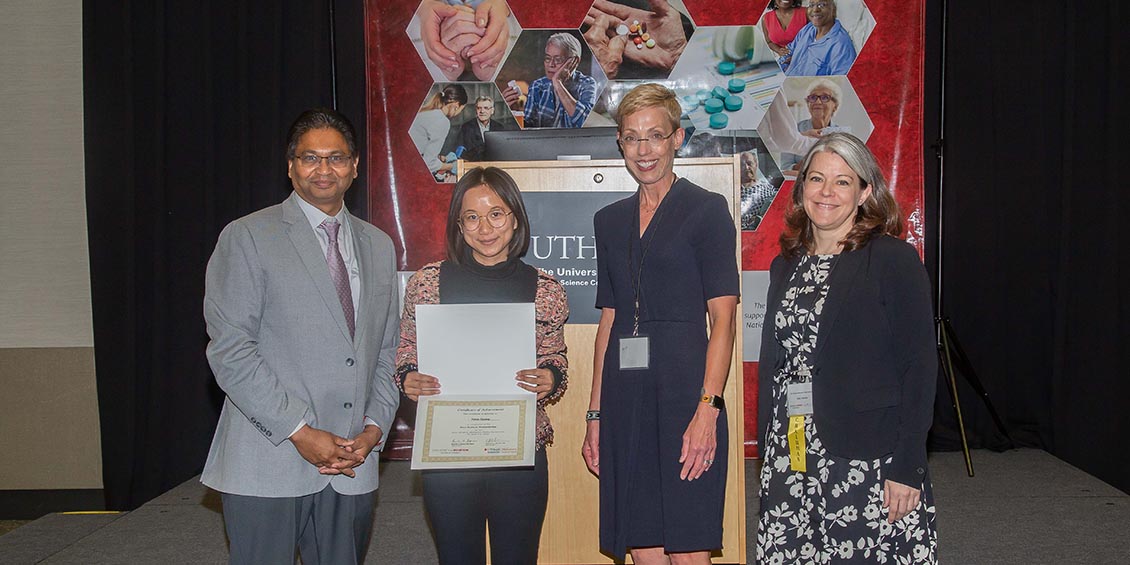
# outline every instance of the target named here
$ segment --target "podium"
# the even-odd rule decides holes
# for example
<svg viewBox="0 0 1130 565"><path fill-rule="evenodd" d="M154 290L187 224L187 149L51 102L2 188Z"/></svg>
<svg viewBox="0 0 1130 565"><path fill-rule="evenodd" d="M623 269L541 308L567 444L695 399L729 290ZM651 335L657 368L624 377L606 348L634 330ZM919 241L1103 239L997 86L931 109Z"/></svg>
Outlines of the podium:
<svg viewBox="0 0 1130 565"><path fill-rule="evenodd" d="M555 430L554 444L547 448L549 467L549 500L540 546L538 564L603 564L616 562L599 551L598 479L589 472L580 454L586 428L584 417L591 393L594 341L597 327L595 323L568 323L565 329L569 363L569 386L562 400L546 409ZM593 160L589 161L458 162L457 173L460 178L467 169L477 166L493 166L507 171L524 193L546 192L567 193L602 192L623 192L625 198L638 188L621 160ZM746 541L744 467L743 387L741 357L741 307L739 303L734 350L724 395L727 404L729 447L723 528L723 549L712 556L715 563L746 563ZM679 159L675 160L675 173L706 189L721 194L727 199L737 229L737 259L740 266L740 217L736 195L739 164L736 157Z"/></svg>

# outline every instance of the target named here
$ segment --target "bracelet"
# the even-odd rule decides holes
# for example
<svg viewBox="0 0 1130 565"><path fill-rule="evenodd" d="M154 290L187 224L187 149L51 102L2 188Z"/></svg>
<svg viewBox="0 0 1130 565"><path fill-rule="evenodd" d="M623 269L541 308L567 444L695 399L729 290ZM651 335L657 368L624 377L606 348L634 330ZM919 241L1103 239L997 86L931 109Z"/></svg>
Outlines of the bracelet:
<svg viewBox="0 0 1130 565"><path fill-rule="evenodd" d="M588 410L586 413L585 420L588 421L600 421L600 410Z"/></svg>

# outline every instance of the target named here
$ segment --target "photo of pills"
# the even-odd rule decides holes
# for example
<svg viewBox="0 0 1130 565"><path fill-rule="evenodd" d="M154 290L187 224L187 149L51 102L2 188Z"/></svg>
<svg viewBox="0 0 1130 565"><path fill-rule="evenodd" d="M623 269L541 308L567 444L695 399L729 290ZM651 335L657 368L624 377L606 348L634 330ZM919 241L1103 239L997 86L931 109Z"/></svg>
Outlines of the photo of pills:
<svg viewBox="0 0 1130 565"><path fill-rule="evenodd" d="M634 19L630 25L623 23L617 26L616 31L619 36L626 36L635 45L637 49L649 48L654 48L656 45L655 39L651 37L647 30L647 24Z"/></svg>

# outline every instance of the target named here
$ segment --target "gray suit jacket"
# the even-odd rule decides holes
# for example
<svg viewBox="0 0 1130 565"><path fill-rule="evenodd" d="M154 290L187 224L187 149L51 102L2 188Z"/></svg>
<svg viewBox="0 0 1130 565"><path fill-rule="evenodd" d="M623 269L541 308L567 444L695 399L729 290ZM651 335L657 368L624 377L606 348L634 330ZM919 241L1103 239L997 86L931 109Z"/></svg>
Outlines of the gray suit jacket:
<svg viewBox="0 0 1130 565"><path fill-rule="evenodd" d="M394 248L388 235L352 215L349 220L361 274L361 295L357 306L356 339L351 339L321 248L304 214L292 198L284 202L236 220L224 228L207 268L204 313L210 339L206 354L217 381L227 395L201 480L205 485L225 493L265 497L296 497L318 492L330 483L338 493L351 495L372 492L379 485L376 453L356 469L356 478L320 475L315 467L303 459L287 438L303 419L311 426L350 439L362 430L365 416L371 417L388 437L400 397L392 379L398 335L398 290Z"/></svg>

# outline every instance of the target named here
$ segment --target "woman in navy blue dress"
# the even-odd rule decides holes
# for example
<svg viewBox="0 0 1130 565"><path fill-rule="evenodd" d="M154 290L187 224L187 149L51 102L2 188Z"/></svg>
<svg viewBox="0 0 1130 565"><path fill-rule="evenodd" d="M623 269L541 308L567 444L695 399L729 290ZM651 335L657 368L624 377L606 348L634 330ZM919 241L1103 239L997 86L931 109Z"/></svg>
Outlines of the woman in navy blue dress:
<svg viewBox="0 0 1130 565"><path fill-rule="evenodd" d="M595 218L598 260L597 307L602 309L595 346L593 389L582 453L590 470L600 478L600 541L602 550L620 560L629 549L635 563L710 563L710 551L721 548L727 453L726 414L722 394L733 354L736 308L739 292L734 223L725 198L677 177L673 170L675 154L684 138L676 94L661 86L647 83L632 90L620 102L618 139L629 171L640 185L635 195L601 209ZM707 319L712 330L707 338Z"/></svg>

